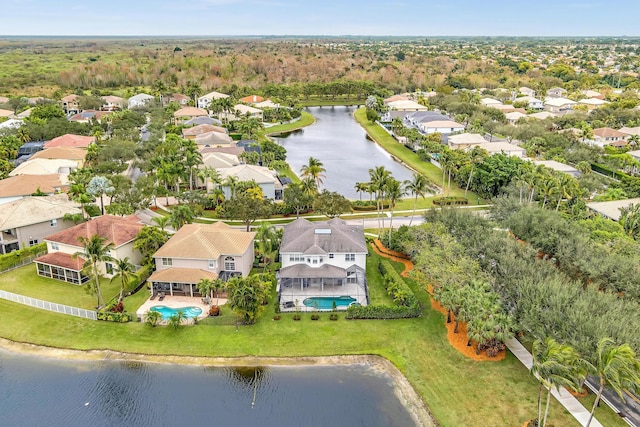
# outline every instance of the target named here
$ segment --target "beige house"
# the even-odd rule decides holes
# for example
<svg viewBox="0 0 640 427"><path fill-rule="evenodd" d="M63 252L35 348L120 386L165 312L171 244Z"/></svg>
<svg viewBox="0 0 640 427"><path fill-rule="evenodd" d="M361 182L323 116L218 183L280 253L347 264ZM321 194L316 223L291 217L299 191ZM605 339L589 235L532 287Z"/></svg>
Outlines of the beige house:
<svg viewBox="0 0 640 427"><path fill-rule="evenodd" d="M130 262L135 265L139 264L141 260L141 254L133 248L135 238L140 231L144 227L134 215L124 217L105 215L90 220L49 236L44 239L47 244L47 254L35 259L38 275L77 284L81 284L89 280L81 272L84 261L80 256L73 258L74 254L83 252L83 248L80 242L80 237L89 238L96 235L106 239L106 243L113 243L113 248L108 252L113 259L123 259L128 256ZM99 262L98 268L101 275L112 277L114 273L114 265L109 262Z"/></svg>
<svg viewBox="0 0 640 427"><path fill-rule="evenodd" d="M254 241L255 233L234 229L220 221L213 224L186 224L175 233L153 256L157 270L147 279L152 285L151 291L153 296L161 291L168 295L201 296L196 287L197 283L204 278L214 280L218 278L226 281L231 277L248 277L254 261Z"/></svg>
<svg viewBox="0 0 640 427"><path fill-rule="evenodd" d="M78 167L82 167L87 154L87 150L82 148L66 147L56 147L54 148L50 148L43 150L37 152L32 155L29 160L42 159L60 159L78 161Z"/></svg>
<svg viewBox="0 0 640 427"><path fill-rule="evenodd" d="M183 128L182 131L183 137L186 139L194 139L198 136L210 132L217 132L225 135L228 133L227 129L222 127L209 124L202 124L193 127L187 128Z"/></svg>
<svg viewBox="0 0 640 427"><path fill-rule="evenodd" d="M447 142L450 149L465 149L473 147L487 142L482 135L478 134L470 133L465 133L449 136Z"/></svg>
<svg viewBox="0 0 640 427"><path fill-rule="evenodd" d="M199 117L208 116L207 111L201 108L187 106L182 108L181 108L173 113L174 120L177 125L181 124L185 122L194 118Z"/></svg>
<svg viewBox="0 0 640 427"><path fill-rule="evenodd" d="M109 95L107 96L102 96L104 103L101 108L102 110L107 111L114 111L123 109L127 104L125 99L117 96Z"/></svg>
<svg viewBox="0 0 640 427"><path fill-rule="evenodd" d="M225 147L232 146L234 143L233 139L225 133L214 131L203 133L195 136L195 141L199 149L207 147Z"/></svg>
<svg viewBox="0 0 640 427"><path fill-rule="evenodd" d="M608 145L619 147L626 146L628 143L629 134L608 127L599 128L593 129L593 138L587 141L594 145L601 147Z"/></svg>
<svg viewBox="0 0 640 427"><path fill-rule="evenodd" d="M487 151L490 155L499 154L504 154L510 156L521 158L526 158L526 150L522 147L502 141L496 141L494 142L487 142L477 145L481 148Z"/></svg>
<svg viewBox="0 0 640 427"><path fill-rule="evenodd" d="M61 107L66 114L76 114L82 111L79 106L80 96L72 94L62 98L60 102Z"/></svg>
<svg viewBox="0 0 640 427"><path fill-rule="evenodd" d="M580 105L584 105L586 106L588 111L590 111L597 108L609 103L608 101L602 100L598 98L588 98L586 99L582 99L578 101L579 106Z"/></svg>
<svg viewBox="0 0 640 427"><path fill-rule="evenodd" d="M230 97L229 95L219 92L213 91L209 93L202 96L197 99L197 107L205 109L209 107L214 100L222 99Z"/></svg>
<svg viewBox="0 0 640 427"><path fill-rule="evenodd" d="M62 182L62 176L58 174L52 174L50 175L20 175L0 180L0 205L37 193L43 193L46 195L56 194L66 190L66 182Z"/></svg>
<svg viewBox="0 0 640 427"><path fill-rule="evenodd" d="M549 97L545 99L544 105L544 109L552 113L557 113L561 114L572 111L574 106L577 104L576 102L566 98L558 97Z"/></svg>
<svg viewBox="0 0 640 427"><path fill-rule="evenodd" d="M66 194L48 196L29 196L4 204L0 210L0 254L5 254L9 252L38 244L51 234L69 228L75 224L71 221L66 221L62 219L66 214L74 215L83 213L75 202L69 200Z"/></svg>
<svg viewBox="0 0 640 427"><path fill-rule="evenodd" d="M49 175L54 174L67 175L79 168L82 161L63 159L55 159L37 158L35 159L30 159L22 163L9 173L9 176L26 175Z"/></svg>

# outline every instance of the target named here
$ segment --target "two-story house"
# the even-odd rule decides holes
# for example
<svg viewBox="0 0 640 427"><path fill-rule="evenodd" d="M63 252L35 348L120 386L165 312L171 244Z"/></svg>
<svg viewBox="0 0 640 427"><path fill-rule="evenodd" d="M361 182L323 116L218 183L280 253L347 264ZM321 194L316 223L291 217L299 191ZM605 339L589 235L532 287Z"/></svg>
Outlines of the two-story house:
<svg viewBox="0 0 640 427"><path fill-rule="evenodd" d="M311 222L302 218L285 225L280 250L280 259L282 266L279 272L281 301L290 302L298 301L297 306L313 307L304 302L307 298L320 297L350 297L362 305L367 305L367 294L365 273L366 269L367 248L362 227L355 225L350 225L338 218L322 222Z"/></svg>
<svg viewBox="0 0 640 427"><path fill-rule="evenodd" d="M200 296L196 285L203 279L209 279L213 280L220 278L225 281L232 277L248 277L254 260L254 241L255 233L234 229L220 221L213 224L186 224L175 233L153 256L156 270L148 280L152 285L151 289L152 295L163 292L167 295L194 296Z"/></svg>
<svg viewBox="0 0 640 427"><path fill-rule="evenodd" d="M66 214L81 214L81 210L77 203L69 200L66 194L47 196L28 196L2 205L0 212L0 254L5 254L12 251L35 245L51 234L69 228L75 224L71 221L63 219Z"/></svg>
<svg viewBox="0 0 640 427"><path fill-rule="evenodd" d="M219 92L213 91L209 93L202 96L197 99L197 107L207 109L211 104L214 100L228 98L229 95Z"/></svg>
<svg viewBox="0 0 640 427"><path fill-rule="evenodd" d="M82 111L79 104L80 99L79 95L72 94L61 98L60 105L64 112L68 115L76 114Z"/></svg>
<svg viewBox="0 0 640 427"><path fill-rule="evenodd" d="M129 262L135 265L139 264L141 260L141 254L133 247L135 238L144 226L135 215L123 217L111 215L103 215L48 236L44 240L47 245L47 254L40 257L35 260L38 275L77 284L85 283L88 278L82 274L82 267L85 261L81 256L74 257L75 254L85 251L81 243L81 236L88 239L95 235L104 238L106 244L112 243L113 247L108 253L113 259L120 259L129 258ZM114 265L110 262L99 262L98 267L99 273L107 277L112 277L114 273Z"/></svg>
<svg viewBox="0 0 640 427"><path fill-rule="evenodd" d="M153 96L145 93L141 93L133 96L127 100L127 105L129 109L146 107L145 106L155 99Z"/></svg>

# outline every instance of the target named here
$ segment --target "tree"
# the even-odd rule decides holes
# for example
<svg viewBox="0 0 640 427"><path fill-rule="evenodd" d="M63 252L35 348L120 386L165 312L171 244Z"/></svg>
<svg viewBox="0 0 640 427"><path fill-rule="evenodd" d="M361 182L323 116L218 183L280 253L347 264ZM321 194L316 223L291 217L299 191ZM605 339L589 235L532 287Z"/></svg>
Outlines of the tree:
<svg viewBox="0 0 640 427"><path fill-rule="evenodd" d="M327 171L320 160L310 157L308 163L308 164L302 166L300 171L302 177L309 177L313 178L316 183L318 190L323 181L323 178L327 177L322 173Z"/></svg>
<svg viewBox="0 0 640 427"><path fill-rule="evenodd" d="M592 372L599 378L599 388L588 420L584 427L589 427L589 426L602 395L605 386L608 386L616 392L620 398L624 401L623 391L630 388L637 387L640 382L640 362L637 358L635 351L627 343L616 346L614 341L609 338L604 338L598 342L596 350L595 362L591 367Z"/></svg>
<svg viewBox="0 0 640 427"><path fill-rule="evenodd" d="M196 216L192 209L187 205L180 205L175 207L171 210L170 221L171 225L176 231L180 229L183 225L192 223Z"/></svg>
<svg viewBox="0 0 640 427"><path fill-rule="evenodd" d="M385 189L385 193L386 197L389 202L390 215L389 230L389 237L388 244L391 248L391 237L393 228L392 226L393 218L393 214L396 201L405 195L405 193L401 183L397 180L391 177L386 183Z"/></svg>
<svg viewBox="0 0 640 427"><path fill-rule="evenodd" d="M262 222L256 231L255 241L256 249L256 253L265 265L274 259L280 245L279 233L278 232L273 225L266 222Z"/></svg>
<svg viewBox="0 0 640 427"><path fill-rule="evenodd" d="M164 232L166 227L170 221L171 218L167 216L161 215L151 218L152 222Z"/></svg>
<svg viewBox="0 0 640 427"><path fill-rule="evenodd" d="M318 195L316 197L313 202L313 210L326 216L332 218L350 210L351 208L351 202L339 193L335 192L329 192L328 190L324 190Z"/></svg>
<svg viewBox="0 0 640 427"><path fill-rule="evenodd" d="M115 264L114 275L111 280L112 281L119 277L121 281L119 297L118 301L121 302L123 298L123 294L125 289L127 289L132 280L135 276L135 267L130 261L128 257L124 257L123 259L115 259Z"/></svg>
<svg viewBox="0 0 640 427"><path fill-rule="evenodd" d="M104 306L104 302L100 285L100 272L98 267L98 263L112 261L113 259L109 254L110 250L114 247L113 243L107 243L107 239L95 234L88 238L81 235L78 239L79 243L83 248L83 252L77 252L73 254L73 258L82 257L85 261L82 270L88 272L94 279L93 284L90 280L87 284L87 289L93 294L97 294L98 307Z"/></svg>
<svg viewBox="0 0 640 427"><path fill-rule="evenodd" d="M621 214L619 223L623 226L624 231L632 238L637 239L640 235L640 204L631 204L628 206L620 208Z"/></svg>
<svg viewBox="0 0 640 427"><path fill-rule="evenodd" d="M246 278L232 278L227 282L228 296L228 303L233 310L242 318L245 324L251 324L255 322L258 316L265 308L263 302L268 295L270 284L269 282L262 281L259 275L253 275Z"/></svg>
<svg viewBox="0 0 640 427"><path fill-rule="evenodd" d="M365 182L356 182L354 186L354 188L359 194L360 200L362 200L362 194L363 192L367 192L369 187L369 184Z"/></svg>
<svg viewBox="0 0 640 427"><path fill-rule="evenodd" d="M387 181L391 178L391 173L383 166L376 166L375 168L369 169L370 183L370 189L375 195L377 212L378 226L378 237L380 237L381 227L381 220L384 194Z"/></svg>
<svg viewBox="0 0 640 427"><path fill-rule="evenodd" d="M540 340L536 340L533 344L533 363L530 372L539 379L537 425L542 427L546 426L552 388L567 387L574 391L578 390L582 381L586 377L586 372L581 365L579 357L576 351L572 347L558 343L552 338L547 338L544 342ZM544 418L542 418L542 394L544 386L548 389L544 414Z"/></svg>
<svg viewBox="0 0 640 427"><path fill-rule="evenodd" d="M95 197L100 196L101 210L102 215L104 215L104 206L103 197L105 194L113 192L114 188L111 181L107 178L103 176L94 176L89 182L86 188L88 193Z"/></svg>
<svg viewBox="0 0 640 427"><path fill-rule="evenodd" d="M302 210L307 208L312 205L313 201L313 196L307 193L300 183L293 183L288 186L284 192L283 200L288 209L294 210L296 214L296 218L299 218L299 215Z"/></svg>
<svg viewBox="0 0 640 427"><path fill-rule="evenodd" d="M268 217L271 210L269 204L265 201L261 199L258 199L246 193L240 193L234 197L224 201L222 205L223 218L241 220L246 226L246 231L248 232L252 223L256 221L259 218Z"/></svg>
<svg viewBox="0 0 640 427"><path fill-rule="evenodd" d="M414 204L412 214L410 221L409 226L411 226L417 207L417 200L419 196L424 199L425 195L430 188L430 181L424 175L417 173L413 173L413 180L404 180L404 188L407 193L414 195Z"/></svg>
<svg viewBox="0 0 640 427"><path fill-rule="evenodd" d="M141 254L143 264L147 265L153 262L153 254L169 240L169 233L154 226L144 226L136 236L134 240L134 249L138 250Z"/></svg>

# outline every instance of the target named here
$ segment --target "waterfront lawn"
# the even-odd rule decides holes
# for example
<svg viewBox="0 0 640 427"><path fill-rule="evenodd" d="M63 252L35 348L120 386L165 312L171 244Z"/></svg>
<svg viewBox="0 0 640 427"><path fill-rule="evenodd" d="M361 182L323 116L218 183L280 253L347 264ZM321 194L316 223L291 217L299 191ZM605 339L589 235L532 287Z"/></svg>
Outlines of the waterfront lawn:
<svg viewBox="0 0 640 427"><path fill-rule="evenodd" d="M11 271L4 273L0 276L0 289L11 292L56 303L88 309L95 309L97 302L97 297L88 293L85 285L77 285L39 276L36 272L35 264L33 263ZM110 279L101 278L101 289L105 302L119 293L120 279L118 278L111 282Z"/></svg>
<svg viewBox="0 0 640 427"><path fill-rule="evenodd" d="M401 160L413 169L424 175L431 181L438 186L442 186L442 171L432 163L423 161L417 154L400 144L383 129L379 125L370 123L366 118L366 110L363 106L354 113L355 118L368 134L373 139L392 155ZM464 196L464 189L459 188L456 184L452 182L450 193L445 187L443 190L446 195L460 197ZM480 201L475 193L467 192L467 196L470 205L476 204Z"/></svg>
<svg viewBox="0 0 640 427"><path fill-rule="evenodd" d="M269 127L264 129L264 135L275 135L279 134L293 131L310 125L315 122L315 118L309 112L303 111L300 119L292 123L282 124Z"/></svg>

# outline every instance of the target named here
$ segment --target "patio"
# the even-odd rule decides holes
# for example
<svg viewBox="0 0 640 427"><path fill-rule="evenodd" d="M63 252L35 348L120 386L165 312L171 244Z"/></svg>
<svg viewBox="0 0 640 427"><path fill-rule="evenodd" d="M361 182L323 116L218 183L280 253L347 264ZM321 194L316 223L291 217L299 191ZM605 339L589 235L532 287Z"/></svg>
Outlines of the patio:
<svg viewBox="0 0 640 427"><path fill-rule="evenodd" d="M203 303L202 298L198 297L178 296L174 296L166 295L161 302L157 297L151 301L151 298L147 299L139 308L136 313L139 319L144 319L145 315L150 309L151 307L158 306L164 306L176 309L188 307L198 307L202 309L202 313L198 317L199 320L208 317L210 305ZM211 302L215 305L217 301L219 306L221 306L227 303L227 298L219 298L219 301L214 297Z"/></svg>
<svg viewBox="0 0 640 427"><path fill-rule="evenodd" d="M321 286L320 282L315 283L310 282L301 287L298 283L294 284L288 279L279 279L278 286L280 308L282 312L304 311L319 311L312 307L307 307L302 303L306 298L315 297L331 297L350 296L356 299L358 303L364 306L368 305L368 294L365 283L360 283L330 284L325 283ZM294 306L290 306L292 302Z"/></svg>

